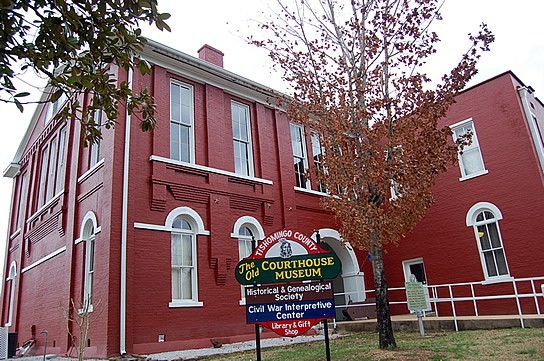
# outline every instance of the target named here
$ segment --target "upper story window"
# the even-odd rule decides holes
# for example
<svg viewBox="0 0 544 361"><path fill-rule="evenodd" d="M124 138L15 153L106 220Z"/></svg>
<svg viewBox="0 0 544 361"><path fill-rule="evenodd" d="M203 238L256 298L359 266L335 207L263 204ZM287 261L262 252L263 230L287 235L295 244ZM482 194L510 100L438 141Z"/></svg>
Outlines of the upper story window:
<svg viewBox="0 0 544 361"><path fill-rule="evenodd" d="M61 130L58 135L53 137L42 149L41 156L40 178L38 198L38 207L40 207L50 200L63 189L63 181L65 173L65 162L66 142L67 129L65 125Z"/></svg>
<svg viewBox="0 0 544 361"><path fill-rule="evenodd" d="M454 140L456 140L460 137L471 132L471 144L463 148L462 152L459 152L459 163L462 175L461 180L470 178L487 173L485 168L479 144L474 125L471 119L469 119L451 127L452 128Z"/></svg>
<svg viewBox="0 0 544 361"><path fill-rule="evenodd" d="M25 204L27 189L27 177L28 173L24 173L21 178L21 181L19 187L19 195L17 213L16 218L16 222L15 226L16 230L20 229L23 222L23 212L25 209Z"/></svg>
<svg viewBox="0 0 544 361"><path fill-rule="evenodd" d="M304 130L302 126L290 123L290 130L292 146L294 161L295 177L296 181L296 187L310 189L310 183L306 176L306 169L308 168L308 164L305 141Z"/></svg>
<svg viewBox="0 0 544 361"><path fill-rule="evenodd" d="M318 134L315 133L311 135L312 152L314 164L317 173L321 173L325 171L322 164L322 159L324 154L324 150L321 144ZM326 188L324 183L318 181L317 190L321 192L326 193Z"/></svg>
<svg viewBox="0 0 544 361"><path fill-rule="evenodd" d="M172 81L170 84L170 155L171 159L190 163L194 163L194 118L193 95L193 87L188 85Z"/></svg>
<svg viewBox="0 0 544 361"><path fill-rule="evenodd" d="M253 176L253 163L251 139L251 131L249 109L248 105L241 104L233 101L231 104L233 138L235 169L235 173L248 176Z"/></svg>
<svg viewBox="0 0 544 361"><path fill-rule="evenodd" d="M89 156L89 168L91 168L95 165L100 161L100 141L98 138L98 140L90 145ZM94 114L94 122L96 127L99 128L101 127L104 114L102 110L96 110Z"/></svg>
<svg viewBox="0 0 544 361"><path fill-rule="evenodd" d="M48 122L54 117L63 105L66 102L67 98L65 94L62 94L57 100L51 103L48 103L47 111L45 121Z"/></svg>
<svg viewBox="0 0 544 361"><path fill-rule="evenodd" d="M467 226L473 227L478 246L486 280L491 280L500 278L509 277L509 272L498 221L503 218L500 211L495 205L485 202L480 202L472 207L467 214Z"/></svg>

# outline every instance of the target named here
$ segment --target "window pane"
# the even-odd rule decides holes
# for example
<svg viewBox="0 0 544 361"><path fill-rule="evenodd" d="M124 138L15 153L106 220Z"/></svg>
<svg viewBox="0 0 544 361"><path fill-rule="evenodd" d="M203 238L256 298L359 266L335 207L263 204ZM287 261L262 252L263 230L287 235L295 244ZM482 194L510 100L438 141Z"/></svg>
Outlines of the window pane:
<svg viewBox="0 0 544 361"><path fill-rule="evenodd" d="M485 217L488 221L489 219L493 219L495 218L493 213L489 212L490 211L485 211L484 213L485 215Z"/></svg>
<svg viewBox="0 0 544 361"><path fill-rule="evenodd" d="M180 160L186 162L190 162L190 128L186 126L181 126L181 150L180 148L181 155Z"/></svg>
<svg viewBox="0 0 544 361"><path fill-rule="evenodd" d="M180 263L184 266L192 266L192 236L190 235L183 235L182 238L182 263Z"/></svg>
<svg viewBox="0 0 544 361"><path fill-rule="evenodd" d="M487 230L485 225L481 225L483 226L478 226L478 237L480 238L480 242L482 250L489 250L491 247L488 235Z"/></svg>
<svg viewBox="0 0 544 361"><path fill-rule="evenodd" d="M171 119L177 121L181 121L180 99L181 94L180 93L180 86L172 83L171 86Z"/></svg>
<svg viewBox="0 0 544 361"><path fill-rule="evenodd" d="M181 284L182 289L182 294L181 298L184 299L192 299L192 269L188 268L183 268L182 271L182 281L181 279L182 285Z"/></svg>
<svg viewBox="0 0 544 361"><path fill-rule="evenodd" d="M178 266L182 265L183 260L182 258L182 254L181 235L179 234L173 234L171 235L172 243L172 266Z"/></svg>
<svg viewBox="0 0 544 361"><path fill-rule="evenodd" d="M48 149L49 148L45 147L42 152L42 161L40 173L40 184L38 200L38 206L40 206L44 204L45 192L46 190L47 174L48 158L49 154Z"/></svg>
<svg viewBox="0 0 544 361"><path fill-rule="evenodd" d="M469 175L484 170L483 165L481 157L479 148L473 149L464 151L462 156L463 166L465 171L465 175Z"/></svg>
<svg viewBox="0 0 544 361"><path fill-rule="evenodd" d="M253 234L250 229L246 226L242 226L239 231L240 236L241 235L248 236L250 237L254 235Z"/></svg>
<svg viewBox="0 0 544 361"><path fill-rule="evenodd" d="M498 268L498 271L499 275L506 275L508 274L508 270L506 264L504 253L502 249L498 249L500 250L495 251L495 256Z"/></svg>
<svg viewBox="0 0 544 361"><path fill-rule="evenodd" d="M491 277L497 276L497 270L495 265L495 261L493 256L493 252L489 251L491 252L484 252L484 258L485 260L488 273L488 276Z"/></svg>
<svg viewBox="0 0 544 361"><path fill-rule="evenodd" d="M181 299L181 290L180 286L181 280L181 269L176 267L172 269L172 299Z"/></svg>
<svg viewBox="0 0 544 361"><path fill-rule="evenodd" d="M293 124L290 124L291 136L292 146L294 156L303 157L303 149L301 133L301 128Z"/></svg>
<svg viewBox="0 0 544 361"><path fill-rule="evenodd" d="M477 216L476 221L479 222L484 220L484 212L480 212Z"/></svg>
<svg viewBox="0 0 544 361"><path fill-rule="evenodd" d="M502 248L498 231L497 226L498 225L494 222L487 225L487 227L489 232L489 236L491 240L491 246L494 248Z"/></svg>
<svg viewBox="0 0 544 361"><path fill-rule="evenodd" d="M170 140L171 152L170 157L175 160L180 160L180 125L176 123L171 123L170 130Z"/></svg>

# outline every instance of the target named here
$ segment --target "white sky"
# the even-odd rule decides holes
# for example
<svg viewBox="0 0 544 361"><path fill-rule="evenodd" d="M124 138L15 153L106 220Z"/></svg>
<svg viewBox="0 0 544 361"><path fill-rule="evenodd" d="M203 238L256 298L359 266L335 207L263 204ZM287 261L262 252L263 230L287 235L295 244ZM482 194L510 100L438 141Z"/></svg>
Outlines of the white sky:
<svg viewBox="0 0 544 361"><path fill-rule="evenodd" d="M439 51L430 61L433 67L428 73L435 78L451 69L468 46L466 34L476 32L481 22L486 22L497 38L490 52L484 55L478 65L479 73L470 84L475 84L508 70L512 70L525 84L533 87L540 98L544 101L544 45L542 19L544 4L543 0L519 0L514 3L503 0L447 0L442 12L444 19L436 29L442 41ZM266 52L245 43L244 38L256 31L256 20L263 18L261 13L268 12L268 4L275 0L201 0L197 1L159 0L159 9L172 15L168 22L172 29L172 33L163 33L153 30L145 30L143 35L196 57L197 51L203 44L208 44L225 52L224 67L228 70L265 85L282 90L279 76L271 72L271 65ZM23 115L12 105L0 103L0 119L3 129L0 133L0 172L4 170L12 160L34 110L34 106L27 106ZM8 218L12 189L12 179L0 177L0 268L3 264ZM32 83L36 80L29 78Z"/></svg>

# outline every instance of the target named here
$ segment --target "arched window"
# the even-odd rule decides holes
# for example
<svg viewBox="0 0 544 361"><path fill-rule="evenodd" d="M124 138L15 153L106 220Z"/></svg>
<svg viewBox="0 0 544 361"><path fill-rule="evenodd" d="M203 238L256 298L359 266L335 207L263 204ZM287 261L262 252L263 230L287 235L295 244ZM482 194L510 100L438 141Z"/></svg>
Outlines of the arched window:
<svg viewBox="0 0 544 361"><path fill-rule="evenodd" d="M246 258L252 254L253 248L252 241L255 240L255 246L257 245L258 241L263 239L265 234L263 229L259 222L254 218L249 216L245 216L238 219L234 226L233 232L230 237L237 239L238 243L239 260ZM245 287L241 286L241 304L245 304Z"/></svg>
<svg viewBox="0 0 544 361"><path fill-rule="evenodd" d="M197 234L205 234L202 220L198 214L193 210L187 207L179 207L170 213L166 221L166 227L170 228L171 236L171 290L172 300L169 307L200 306L203 304L198 301L198 279L197 256Z"/></svg>
<svg viewBox="0 0 544 361"><path fill-rule="evenodd" d="M83 303L82 302L83 312L92 312L93 308L93 290L94 284L95 262L95 250L96 228L95 219L89 218L84 223L82 235L82 239L85 243L85 259L84 280Z"/></svg>
<svg viewBox="0 0 544 361"><path fill-rule="evenodd" d="M495 205L485 202L480 202L473 206L467 214L467 226L472 226L474 230L475 235L480 253L481 260L484 271L485 278L490 280L499 278L510 277L498 221L502 219L502 215L499 209Z"/></svg>
<svg viewBox="0 0 544 361"><path fill-rule="evenodd" d="M15 280L17 273L16 269L17 269L15 261L13 261L10 266L9 274L7 280L9 284L9 295L10 295L9 299L8 320L5 326L10 326L12 325L13 317L14 299L15 295Z"/></svg>

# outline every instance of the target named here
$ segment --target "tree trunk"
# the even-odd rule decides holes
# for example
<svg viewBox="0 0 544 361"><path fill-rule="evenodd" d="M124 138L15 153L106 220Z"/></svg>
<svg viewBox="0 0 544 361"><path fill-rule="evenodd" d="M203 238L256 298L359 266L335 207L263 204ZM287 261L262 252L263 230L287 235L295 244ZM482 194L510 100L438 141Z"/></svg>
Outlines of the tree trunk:
<svg viewBox="0 0 544 361"><path fill-rule="evenodd" d="M396 343L393 332L391 320L388 296L388 287L384 268L382 246L372 246L371 249L373 269L373 273L375 286L377 319L379 336L379 347L382 349L387 349L396 348Z"/></svg>

